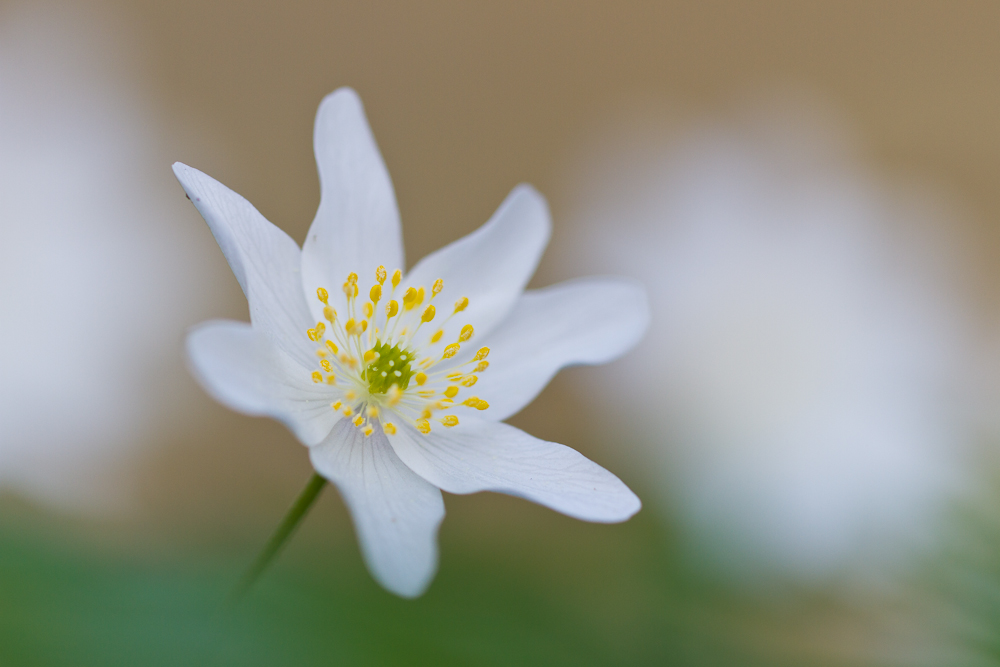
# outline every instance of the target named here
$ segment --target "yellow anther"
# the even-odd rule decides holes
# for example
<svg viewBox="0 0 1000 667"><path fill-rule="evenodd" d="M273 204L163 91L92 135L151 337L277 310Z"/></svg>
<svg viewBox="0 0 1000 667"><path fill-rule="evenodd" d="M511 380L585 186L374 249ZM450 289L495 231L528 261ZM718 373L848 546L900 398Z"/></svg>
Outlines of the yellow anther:
<svg viewBox="0 0 1000 667"><path fill-rule="evenodd" d="M318 371L314 371L312 374L312 379L314 383L321 383L323 380L322 374Z"/></svg>
<svg viewBox="0 0 1000 667"><path fill-rule="evenodd" d="M377 418L379 414L378 408L375 406L369 406L366 411L367 416L370 418Z"/></svg>
<svg viewBox="0 0 1000 667"><path fill-rule="evenodd" d="M439 420L444 426L450 428L458 425L459 421L457 417L453 415L449 415Z"/></svg>
<svg viewBox="0 0 1000 667"><path fill-rule="evenodd" d="M421 286L417 291L417 296L415 305L419 306L423 302L425 295L425 289Z"/></svg>
<svg viewBox="0 0 1000 667"><path fill-rule="evenodd" d="M358 280L358 276L356 273L352 272L348 275L347 280L347 282L351 284L356 284Z"/></svg>
<svg viewBox="0 0 1000 667"><path fill-rule="evenodd" d="M474 372L482 372L486 370L489 366L490 362L485 360L480 362L474 370Z"/></svg>
<svg viewBox="0 0 1000 667"><path fill-rule="evenodd" d="M349 417L353 415L354 413L351 407L348 406L343 408L342 413L345 417Z"/></svg>
<svg viewBox="0 0 1000 667"><path fill-rule="evenodd" d="M356 427L360 427L364 422L364 418L362 415L358 414L356 418L352 421Z"/></svg>
<svg viewBox="0 0 1000 667"><path fill-rule="evenodd" d="M403 302L403 306L405 310L409 311L417 305L417 299L418 293L416 289L410 286L404 293L402 298Z"/></svg>
<svg viewBox="0 0 1000 667"><path fill-rule="evenodd" d="M372 302L377 304L381 298L382 292L382 288L380 284L378 284L371 287L369 295Z"/></svg>
<svg viewBox="0 0 1000 667"><path fill-rule="evenodd" d="M376 278L379 284L380 285L384 284L387 274L386 268L381 264L376 270Z"/></svg>
<svg viewBox="0 0 1000 667"><path fill-rule="evenodd" d="M473 336L474 330L471 324L466 324L462 329L458 338L459 342L466 342Z"/></svg>
<svg viewBox="0 0 1000 667"><path fill-rule="evenodd" d="M345 398L348 400L354 400L357 396L355 392L353 391L349 391L345 393Z"/></svg>
<svg viewBox="0 0 1000 667"><path fill-rule="evenodd" d="M435 316L436 310L433 305L428 305L424 311L421 317L421 322L430 322Z"/></svg>
<svg viewBox="0 0 1000 667"><path fill-rule="evenodd" d="M458 372L456 373L452 373L446 376L446 379L453 382L457 382L464 377L462 373Z"/></svg>
<svg viewBox="0 0 1000 667"><path fill-rule="evenodd" d="M396 384L392 384L386 393L388 404L391 406L398 404L402 397L402 390Z"/></svg>
<svg viewBox="0 0 1000 667"><path fill-rule="evenodd" d="M427 380L427 376L424 372L419 372L414 375L414 380L418 386L422 386Z"/></svg>
<svg viewBox="0 0 1000 667"><path fill-rule="evenodd" d="M421 416L422 419L427 419L431 418L432 414L432 412L430 408L426 408L422 411Z"/></svg>
<svg viewBox="0 0 1000 667"><path fill-rule="evenodd" d="M325 357L328 353L326 349L320 348L319 347L316 351L316 355L321 358Z"/></svg>
<svg viewBox="0 0 1000 667"><path fill-rule="evenodd" d="M469 303L469 299L466 297L462 297L457 301L456 301L454 309L454 314L465 310Z"/></svg>
<svg viewBox="0 0 1000 667"><path fill-rule="evenodd" d="M486 410L489 406L488 402L484 400L479 400L479 401L475 407L479 410L482 411L482 410Z"/></svg>
<svg viewBox="0 0 1000 667"><path fill-rule="evenodd" d="M430 424L426 418L421 418L416 421L416 427L421 433L426 434L430 432L431 430Z"/></svg>
<svg viewBox="0 0 1000 667"><path fill-rule="evenodd" d="M326 327L324 323L318 322L315 328L317 338L321 338L324 335Z"/></svg>
<svg viewBox="0 0 1000 667"><path fill-rule="evenodd" d="M366 364L370 363L380 355L377 352L371 349L364 353L363 358Z"/></svg>
<svg viewBox="0 0 1000 667"><path fill-rule="evenodd" d="M331 340L327 340L325 345L329 348L332 353L337 354L339 350L338 349L337 345Z"/></svg>
<svg viewBox="0 0 1000 667"><path fill-rule="evenodd" d="M369 425L363 429L364 436L366 437L370 437L374 430L373 426Z"/></svg>
<svg viewBox="0 0 1000 667"><path fill-rule="evenodd" d="M337 314L334 308L329 306L325 306L323 310L324 316L329 322L333 323L336 318Z"/></svg>
<svg viewBox="0 0 1000 667"><path fill-rule="evenodd" d="M469 407L475 408L479 410L484 410L488 408L489 404L485 401L477 397L473 396L463 401L462 405Z"/></svg>
<svg viewBox="0 0 1000 667"><path fill-rule="evenodd" d="M365 303L363 308L366 318L371 318L374 312L374 305L371 303Z"/></svg>
<svg viewBox="0 0 1000 667"><path fill-rule="evenodd" d="M355 327L355 321L352 317L344 324L346 333L349 335L353 334L353 331Z"/></svg>
<svg viewBox="0 0 1000 667"><path fill-rule="evenodd" d="M436 343L442 338L444 332L443 330L439 330L433 334L430 340L431 344Z"/></svg>
<svg viewBox="0 0 1000 667"><path fill-rule="evenodd" d="M397 287L401 279L401 271L398 269L394 271L392 277L391 282L394 289Z"/></svg>
<svg viewBox="0 0 1000 667"><path fill-rule="evenodd" d="M311 328L307 330L307 335L310 340L314 341L318 341L320 337L315 329Z"/></svg>
<svg viewBox="0 0 1000 667"><path fill-rule="evenodd" d="M469 375L462 380L461 384L466 387L471 387L475 385L478 380L477 376L473 375Z"/></svg>
<svg viewBox="0 0 1000 667"><path fill-rule="evenodd" d="M391 318L395 316L398 312L398 302L394 300L390 300L386 306L386 310L387 318Z"/></svg>
<svg viewBox="0 0 1000 667"><path fill-rule="evenodd" d="M363 320L359 323L358 327L360 328L360 332L358 335L361 333L364 333L367 329L368 324L367 320Z"/></svg>
<svg viewBox="0 0 1000 667"><path fill-rule="evenodd" d="M336 378L334 374L331 374L326 377L326 383L329 385L335 385L336 383Z"/></svg>
<svg viewBox="0 0 1000 667"><path fill-rule="evenodd" d="M329 360L325 359L320 360L320 364L324 370L328 373L332 372L332 366Z"/></svg>
<svg viewBox="0 0 1000 667"><path fill-rule="evenodd" d="M476 356L475 354L474 360L480 360L485 359L489 354L491 350L487 347L483 347L477 351Z"/></svg>
<svg viewBox="0 0 1000 667"><path fill-rule="evenodd" d="M341 401L337 401L333 403L332 402L331 406L334 410L338 410L340 409L342 405Z"/></svg>
<svg viewBox="0 0 1000 667"><path fill-rule="evenodd" d="M449 398L453 398L457 395L459 391L459 387L453 385L446 388L443 393Z"/></svg>
<svg viewBox="0 0 1000 667"><path fill-rule="evenodd" d="M438 278L433 284L432 289L432 297L438 295L442 291L443 287L443 279Z"/></svg>
<svg viewBox="0 0 1000 667"><path fill-rule="evenodd" d="M323 304L327 304L329 296L328 291L322 287L317 288L317 297Z"/></svg>
<svg viewBox="0 0 1000 667"><path fill-rule="evenodd" d="M460 344L454 343L446 346L443 353L442 358L449 358L454 357L458 353L460 349Z"/></svg>
<svg viewBox="0 0 1000 667"><path fill-rule="evenodd" d="M394 424L390 423L384 423L383 428L384 432L389 435L393 435L396 434L396 428Z"/></svg>

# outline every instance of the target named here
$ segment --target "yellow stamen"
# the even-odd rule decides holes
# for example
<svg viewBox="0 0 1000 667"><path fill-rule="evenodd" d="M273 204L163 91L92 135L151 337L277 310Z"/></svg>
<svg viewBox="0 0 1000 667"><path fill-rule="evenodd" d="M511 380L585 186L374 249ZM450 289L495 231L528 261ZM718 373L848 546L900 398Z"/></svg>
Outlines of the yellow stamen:
<svg viewBox="0 0 1000 667"><path fill-rule="evenodd" d="M489 366L490 362L484 360L479 363L474 371L475 372L482 372L486 370Z"/></svg>
<svg viewBox="0 0 1000 667"><path fill-rule="evenodd" d="M348 406L342 410L342 414L346 417L349 417L354 414L352 408Z"/></svg>
<svg viewBox="0 0 1000 667"><path fill-rule="evenodd" d="M418 386L422 386L427 380L427 376L424 372L419 372L414 376L414 380Z"/></svg>
<svg viewBox="0 0 1000 667"><path fill-rule="evenodd" d="M459 391L459 387L453 385L446 388L443 393L449 398L454 398Z"/></svg>
<svg viewBox="0 0 1000 667"><path fill-rule="evenodd" d="M381 298L382 292L382 288L380 284L372 286L369 295L372 302L377 304Z"/></svg>
<svg viewBox="0 0 1000 667"><path fill-rule="evenodd" d="M334 410L338 410L340 409L342 405L341 401L337 401L330 405Z"/></svg>
<svg viewBox="0 0 1000 667"><path fill-rule="evenodd" d="M364 417L360 414L352 421L356 427L360 427L364 422Z"/></svg>
<svg viewBox="0 0 1000 667"><path fill-rule="evenodd" d="M395 316L398 312L398 302L394 300L390 300L386 306L386 310L387 318L391 318Z"/></svg>
<svg viewBox="0 0 1000 667"><path fill-rule="evenodd" d="M322 374L318 371L314 371L312 374L312 379L314 383L321 383L323 380Z"/></svg>
<svg viewBox="0 0 1000 667"><path fill-rule="evenodd" d="M473 375L469 375L462 380L461 384L466 387L471 387L476 384L478 380L477 376Z"/></svg>
<svg viewBox="0 0 1000 667"><path fill-rule="evenodd" d="M356 397L356 393L353 391L349 391L345 393L345 398L348 400L354 400Z"/></svg>
<svg viewBox="0 0 1000 667"><path fill-rule="evenodd" d="M320 364L325 371L329 373L332 372L332 366L329 360L325 359L320 360Z"/></svg>
<svg viewBox="0 0 1000 667"><path fill-rule="evenodd" d="M327 340L326 342L326 346L335 354L337 354L339 350L336 344L331 340Z"/></svg>
<svg viewBox="0 0 1000 667"><path fill-rule="evenodd" d="M364 353L363 359L366 364L370 363L379 356L378 352L370 349Z"/></svg>
<svg viewBox="0 0 1000 667"><path fill-rule="evenodd" d="M379 414L379 409L375 406L368 406L366 413L369 418L377 418Z"/></svg>
<svg viewBox="0 0 1000 667"><path fill-rule="evenodd" d="M432 297L438 295L442 291L443 287L443 279L438 278L433 284L432 289Z"/></svg>
<svg viewBox="0 0 1000 667"><path fill-rule="evenodd" d="M391 282L394 290L397 287L401 279L401 272L398 268L393 274Z"/></svg>
<svg viewBox="0 0 1000 667"><path fill-rule="evenodd" d="M458 425L459 421L457 417L453 415L449 415L439 420L444 426L450 428Z"/></svg>
<svg viewBox="0 0 1000 667"><path fill-rule="evenodd" d="M396 405L401 400L403 392L397 384L393 384L386 393L388 404L392 406Z"/></svg>
<svg viewBox="0 0 1000 667"><path fill-rule="evenodd" d="M329 374L326 379L326 383L329 385L335 385L336 383L336 379L334 374Z"/></svg>
<svg viewBox="0 0 1000 667"><path fill-rule="evenodd" d="M317 297L323 304L327 304L329 295L327 290L320 286L317 290Z"/></svg>
<svg viewBox="0 0 1000 667"><path fill-rule="evenodd" d="M469 303L469 299L466 297L462 297L457 301L456 301L454 309L454 314L465 310Z"/></svg>
<svg viewBox="0 0 1000 667"><path fill-rule="evenodd" d="M315 329L311 328L307 330L307 334L308 338L312 341L318 341L320 337Z"/></svg>
<svg viewBox="0 0 1000 667"><path fill-rule="evenodd" d="M489 347L484 347L477 351L474 360L480 360L484 359L489 355L490 351Z"/></svg>
<svg viewBox="0 0 1000 667"><path fill-rule="evenodd" d="M363 429L364 436L366 437L370 437L374 430L374 429L370 424Z"/></svg>
<svg viewBox="0 0 1000 667"><path fill-rule="evenodd" d="M335 309L329 306L325 306L323 310L324 316L329 322L333 323L336 318L337 314Z"/></svg>
<svg viewBox="0 0 1000 667"><path fill-rule="evenodd" d="M466 324L462 329L458 338L459 342L466 342L473 336L474 330L471 324Z"/></svg>
<svg viewBox="0 0 1000 667"><path fill-rule="evenodd" d="M380 265L376 270L376 278L380 286L386 281L387 272L384 266Z"/></svg>
<svg viewBox="0 0 1000 667"><path fill-rule="evenodd" d="M431 344L436 343L442 338L444 332L443 330L439 330L433 334L430 340Z"/></svg>
<svg viewBox="0 0 1000 667"><path fill-rule="evenodd" d="M404 293L403 297L402 297L404 309L408 311L413 309L417 304L418 291L413 287L409 287Z"/></svg>
<svg viewBox="0 0 1000 667"><path fill-rule="evenodd" d="M456 343L452 343L445 347L442 358L445 359L453 357L458 353L460 349L460 345Z"/></svg>
<svg viewBox="0 0 1000 667"><path fill-rule="evenodd" d="M389 435L393 435L396 434L396 427L391 423L384 423L383 428L384 432Z"/></svg>
<svg viewBox="0 0 1000 667"><path fill-rule="evenodd" d="M416 420L416 427L421 433L426 434L431 431L430 424L426 418Z"/></svg>
<svg viewBox="0 0 1000 667"><path fill-rule="evenodd" d="M356 284L358 280L358 276L356 273L352 272L348 275L347 280L348 284Z"/></svg>
<svg viewBox="0 0 1000 667"><path fill-rule="evenodd" d="M374 312L374 305L371 303L364 303L364 308L365 318L371 318Z"/></svg>
<svg viewBox="0 0 1000 667"><path fill-rule="evenodd" d="M320 338L324 335L326 327L324 323L318 322L316 325L315 330L318 338Z"/></svg>
<svg viewBox="0 0 1000 667"><path fill-rule="evenodd" d="M430 322L434 318L436 311L435 307L432 305L428 305L422 315L421 320L423 322Z"/></svg>

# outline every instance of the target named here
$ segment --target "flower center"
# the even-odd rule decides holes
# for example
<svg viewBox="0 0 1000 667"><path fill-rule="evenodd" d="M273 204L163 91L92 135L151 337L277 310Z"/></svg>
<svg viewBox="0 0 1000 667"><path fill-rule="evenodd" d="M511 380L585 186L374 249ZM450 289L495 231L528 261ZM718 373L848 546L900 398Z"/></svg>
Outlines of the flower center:
<svg viewBox="0 0 1000 667"><path fill-rule="evenodd" d="M323 287L317 288L317 297L323 305L324 320L306 331L309 340L317 344L318 370L312 371L312 381L329 386L332 399L331 408L342 413L369 437L378 423L390 435L396 432L395 420L408 423L424 434L430 433L432 420L451 428L459 423L458 415L450 414L460 407L483 410L490 406L476 395L460 400L457 394L477 384L479 374L487 369L489 348L484 347L462 362L461 347L475 335L471 324L464 325L453 342L443 340L446 325L468 306L469 300L463 296L456 302L450 315L439 325L432 325L438 310L433 302L443 289L443 280L437 279L431 287L429 299L424 286L406 288L398 300L394 298L401 279L401 270L393 272L387 303L379 308L387 275L386 269L380 265L375 272L376 282L368 292L369 300L359 305L358 275L351 272L342 288L347 302L347 312L340 314L329 304L329 291Z"/></svg>

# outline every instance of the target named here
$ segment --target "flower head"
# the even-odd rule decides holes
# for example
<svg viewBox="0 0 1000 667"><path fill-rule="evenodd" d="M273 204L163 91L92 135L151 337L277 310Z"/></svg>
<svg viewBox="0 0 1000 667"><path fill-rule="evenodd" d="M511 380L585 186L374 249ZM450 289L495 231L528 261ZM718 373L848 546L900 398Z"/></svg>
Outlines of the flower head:
<svg viewBox="0 0 1000 667"><path fill-rule="evenodd" d="M639 499L615 476L566 446L539 440L502 422L530 402L562 365L605 362L623 353L642 337L648 318L644 291L632 281L605 278L577 280L534 292L524 290L550 234L545 201L529 186L518 186L484 227L421 260L405 275L398 213L390 180L354 91L342 88L323 100L316 119L315 148L322 189L320 206L303 248L265 219L246 200L200 172L179 163L173 167L180 182L209 225L247 297L252 324L216 320L198 326L187 339L193 373L216 399L246 414L271 416L284 422L309 449L315 470L337 485L353 516L366 562L378 582L399 595L416 596L427 587L436 568L436 531L445 513L440 490L461 494L489 490L520 496L586 521L622 522L640 509Z"/></svg>

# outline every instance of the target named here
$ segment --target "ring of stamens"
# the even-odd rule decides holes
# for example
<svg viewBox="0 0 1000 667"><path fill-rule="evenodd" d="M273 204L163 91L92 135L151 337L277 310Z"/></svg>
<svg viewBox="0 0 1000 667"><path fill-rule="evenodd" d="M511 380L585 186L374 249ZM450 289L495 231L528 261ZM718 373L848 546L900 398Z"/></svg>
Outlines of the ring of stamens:
<svg viewBox="0 0 1000 667"><path fill-rule="evenodd" d="M422 434L430 433L432 420L448 428L458 425L459 419L453 412L461 407L485 411L490 405L476 395L460 400L459 393L475 385L479 374L487 369L489 348L483 347L469 361L459 364L454 361L462 346L474 336L472 324L464 324L455 342L443 341L444 325L467 308L469 301L465 296L456 301L450 315L429 335L419 335L424 325L435 321L438 307L432 302L443 290L443 280L438 279L431 285L429 298L424 286L406 287L398 299L394 298L401 281L401 270L395 270L391 277L388 298L384 306L379 308L388 274L383 265L375 270L376 283L368 290L368 300L359 304L358 274L351 272L342 287L347 303L346 313L341 314L329 305L329 291L321 286L317 290L317 298L322 303L324 320L306 331L308 339L317 344L318 369L312 372L312 381L337 387L337 398L330 407L347 418L368 437L379 424L389 436L397 432L396 422L406 422Z"/></svg>

